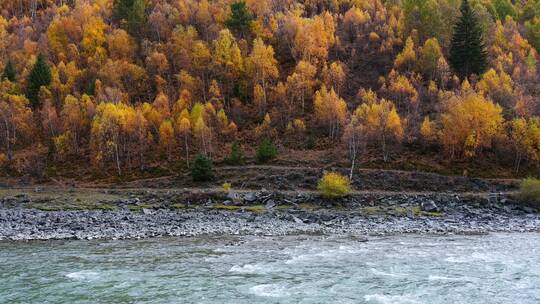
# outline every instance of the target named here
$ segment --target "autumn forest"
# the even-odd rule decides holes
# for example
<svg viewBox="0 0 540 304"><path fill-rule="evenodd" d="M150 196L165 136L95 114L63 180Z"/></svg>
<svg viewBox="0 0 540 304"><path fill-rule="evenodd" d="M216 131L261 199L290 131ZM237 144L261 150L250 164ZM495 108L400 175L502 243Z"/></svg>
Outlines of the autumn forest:
<svg viewBox="0 0 540 304"><path fill-rule="evenodd" d="M1 0L0 11L0 175L35 175L54 174L51 168L90 171L116 176L134 174L156 167L188 168L198 154L219 163L231 157L231 149L250 158L261 142L276 148L281 158L330 150L337 160L348 166L370 161L384 167L421 158L450 167L456 164L464 168L495 162L510 174L532 175L540 169L540 74L538 68L540 44L540 0L205 0Z"/></svg>

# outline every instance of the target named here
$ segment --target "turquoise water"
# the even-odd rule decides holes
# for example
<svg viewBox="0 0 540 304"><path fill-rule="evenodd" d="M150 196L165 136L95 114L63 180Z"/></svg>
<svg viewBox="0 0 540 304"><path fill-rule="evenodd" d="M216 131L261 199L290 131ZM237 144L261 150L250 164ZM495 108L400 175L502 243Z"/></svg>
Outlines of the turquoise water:
<svg viewBox="0 0 540 304"><path fill-rule="evenodd" d="M132 241L61 241L18 243L0 242L0 303L393 303L450 303L454 304L495 303L540 304L540 234L493 234L484 236L397 236L370 239L368 243L345 237L276 237L168 238Z"/></svg>

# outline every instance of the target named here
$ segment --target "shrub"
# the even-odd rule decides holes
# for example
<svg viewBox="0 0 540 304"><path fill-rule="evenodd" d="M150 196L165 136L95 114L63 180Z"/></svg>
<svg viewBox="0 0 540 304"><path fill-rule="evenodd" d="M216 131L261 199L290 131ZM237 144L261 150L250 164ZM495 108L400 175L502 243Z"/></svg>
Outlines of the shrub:
<svg viewBox="0 0 540 304"><path fill-rule="evenodd" d="M199 154L195 160L193 164L191 173L194 181L199 182L209 181L214 178L213 171L213 166L211 160L207 158L203 155Z"/></svg>
<svg viewBox="0 0 540 304"><path fill-rule="evenodd" d="M232 187L231 183L225 182L227 183L225 183L222 185L224 192L230 192Z"/></svg>
<svg viewBox="0 0 540 304"><path fill-rule="evenodd" d="M519 198L537 208L540 208L540 180L533 178L527 178L522 181L520 187Z"/></svg>
<svg viewBox="0 0 540 304"><path fill-rule="evenodd" d="M270 139L267 138L263 140L259 146L257 151L256 156L257 161L263 163L273 159L277 157L277 149Z"/></svg>
<svg viewBox="0 0 540 304"><path fill-rule="evenodd" d="M326 173L319 182L317 188L322 197L332 199L344 197L351 193L351 187L350 182L348 178L337 173Z"/></svg>
<svg viewBox="0 0 540 304"><path fill-rule="evenodd" d="M0 153L0 167L2 167L7 166L8 162L8 158L7 158L6 154L2 153Z"/></svg>
<svg viewBox="0 0 540 304"><path fill-rule="evenodd" d="M243 157L244 159L243 153L240 146L237 142L234 142L231 148L231 151L229 157L225 160L227 164L232 165L239 165L243 164L244 160Z"/></svg>

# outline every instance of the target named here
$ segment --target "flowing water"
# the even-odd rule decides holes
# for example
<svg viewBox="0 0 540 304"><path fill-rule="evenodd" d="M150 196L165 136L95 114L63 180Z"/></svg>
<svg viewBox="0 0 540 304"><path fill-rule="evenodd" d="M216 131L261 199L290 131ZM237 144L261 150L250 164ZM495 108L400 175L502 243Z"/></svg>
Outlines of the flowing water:
<svg viewBox="0 0 540 304"><path fill-rule="evenodd" d="M496 303L540 304L540 234L525 233L521 234L495 234L480 236L396 236L372 239L368 242L361 242L354 238L310 236L278 237L165 238L148 240L109 241L61 241L20 243L0 242L0 303L393 303L462 304Z"/></svg>

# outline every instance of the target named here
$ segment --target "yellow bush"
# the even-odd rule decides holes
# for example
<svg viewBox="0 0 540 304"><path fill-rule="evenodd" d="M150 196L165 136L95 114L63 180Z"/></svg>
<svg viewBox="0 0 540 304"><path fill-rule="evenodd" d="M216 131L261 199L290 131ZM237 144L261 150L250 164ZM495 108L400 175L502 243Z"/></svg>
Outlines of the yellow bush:
<svg viewBox="0 0 540 304"><path fill-rule="evenodd" d="M225 183L222 185L223 189L225 192L229 192L231 189L232 188L231 183L225 182L227 183Z"/></svg>
<svg viewBox="0 0 540 304"><path fill-rule="evenodd" d="M528 178L523 180L520 186L520 190L519 197L524 201L531 204L536 207L540 209L540 180L533 178Z"/></svg>
<svg viewBox="0 0 540 304"><path fill-rule="evenodd" d="M321 195L326 198L338 198L348 196L351 192L351 187L350 182L348 178L337 173L326 173L318 183L318 190Z"/></svg>

